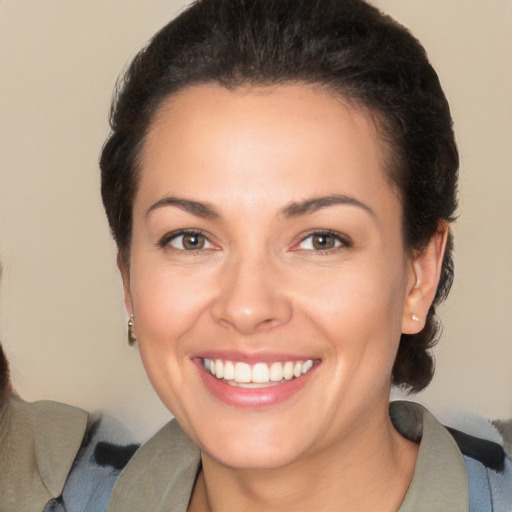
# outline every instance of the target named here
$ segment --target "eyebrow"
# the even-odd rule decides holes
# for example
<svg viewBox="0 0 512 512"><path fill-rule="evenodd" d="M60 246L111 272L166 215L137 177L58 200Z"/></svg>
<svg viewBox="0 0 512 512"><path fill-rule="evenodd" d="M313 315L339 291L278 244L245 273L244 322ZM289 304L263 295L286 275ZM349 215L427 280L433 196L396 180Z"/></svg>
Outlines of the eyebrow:
<svg viewBox="0 0 512 512"><path fill-rule="evenodd" d="M179 208L196 216L207 219L217 219L221 217L219 211L212 205L207 203L170 196L169 197L165 197L154 204L146 210L146 217L154 210L167 206L174 206Z"/></svg>
<svg viewBox="0 0 512 512"><path fill-rule="evenodd" d="M367 205L352 197L344 195L330 195L305 200L298 202L293 202L284 208L281 215L286 218L296 217L312 213L318 210L335 205L344 205L355 206L361 208L372 215L374 217L376 217L375 212Z"/></svg>
<svg viewBox="0 0 512 512"><path fill-rule="evenodd" d="M358 200L349 196L337 194L308 199L298 202L292 202L282 210L281 216L285 218L291 218L309 214L321 209L336 205L346 205L359 207L375 217L375 213L370 207ZM147 209L146 214L147 217L153 210L167 206L174 206L199 217L213 220L221 218L220 212L212 205L208 203L185 199L173 196L169 196L163 198Z"/></svg>

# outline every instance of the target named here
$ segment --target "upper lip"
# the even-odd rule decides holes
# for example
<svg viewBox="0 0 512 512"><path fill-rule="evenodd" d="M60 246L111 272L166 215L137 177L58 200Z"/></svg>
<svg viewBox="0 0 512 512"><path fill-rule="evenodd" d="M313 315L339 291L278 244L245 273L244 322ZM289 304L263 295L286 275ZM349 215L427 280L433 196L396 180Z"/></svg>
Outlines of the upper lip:
<svg viewBox="0 0 512 512"><path fill-rule="evenodd" d="M218 359L228 361L244 362L248 364L294 361L317 360L319 358L312 355L284 353L263 351L250 353L232 350L207 350L192 355L192 359L198 358L203 359Z"/></svg>

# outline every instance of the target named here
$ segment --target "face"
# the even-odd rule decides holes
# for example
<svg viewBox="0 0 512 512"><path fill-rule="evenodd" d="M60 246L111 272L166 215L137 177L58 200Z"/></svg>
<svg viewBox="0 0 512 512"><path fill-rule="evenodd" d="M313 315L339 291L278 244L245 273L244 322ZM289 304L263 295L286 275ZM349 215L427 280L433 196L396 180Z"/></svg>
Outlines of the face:
<svg viewBox="0 0 512 512"><path fill-rule="evenodd" d="M208 456L228 466L240 468L278 467L329 448L361 431L381 424L387 410L391 371L408 307L408 296L417 279L414 265L402 243L402 209L382 169L386 155L371 117L325 92L301 85L229 91L214 85L200 85L185 90L167 101L152 125L143 152L139 185L134 204L130 268L125 274L126 306L135 318L134 330L145 367L155 390L186 431Z"/></svg>

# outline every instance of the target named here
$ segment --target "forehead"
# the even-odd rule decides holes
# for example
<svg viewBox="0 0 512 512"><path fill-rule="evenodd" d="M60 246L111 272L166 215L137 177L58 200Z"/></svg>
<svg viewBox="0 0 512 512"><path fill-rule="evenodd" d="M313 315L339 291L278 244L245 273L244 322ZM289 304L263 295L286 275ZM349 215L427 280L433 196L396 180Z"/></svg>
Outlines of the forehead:
<svg viewBox="0 0 512 512"><path fill-rule="evenodd" d="M202 122L210 119L214 122L221 120L218 116L220 110L225 113L225 117L237 115L239 122L244 117L251 122L268 117L270 109L280 106L286 111L286 117L293 121L300 120L317 121L325 117L327 110L331 112L333 118L340 112L349 113L354 126L371 131L379 143L383 142L380 137L377 117L370 108L355 101L320 84L308 84L300 82L295 82L278 85L258 86L238 86L234 88L227 88L216 83L207 83L188 86L172 94L162 102L152 120L147 131L151 138L172 119L194 121L194 114L201 110ZM258 108L260 115L255 115Z"/></svg>
<svg viewBox="0 0 512 512"><path fill-rule="evenodd" d="M187 187L193 181L196 190L220 201L231 189L245 193L245 202L250 199L251 192L271 185L275 193L285 190L290 195L304 196L309 186L311 194L328 194L337 188L339 193L379 194L383 186L390 188L385 168L387 149L380 136L373 116L365 109L359 108L322 88L299 84L270 87L242 87L230 90L217 85L205 84L186 88L169 98L162 106L151 124L142 153L141 179L143 188L152 188L155 194L183 193L179 187ZM157 190L159 186L174 190Z"/></svg>

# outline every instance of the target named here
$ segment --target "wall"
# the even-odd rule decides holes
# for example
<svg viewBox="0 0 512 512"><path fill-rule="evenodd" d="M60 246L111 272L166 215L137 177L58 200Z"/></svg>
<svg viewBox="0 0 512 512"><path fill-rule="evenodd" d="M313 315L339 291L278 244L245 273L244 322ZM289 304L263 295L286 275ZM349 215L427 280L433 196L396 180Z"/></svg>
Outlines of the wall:
<svg viewBox="0 0 512 512"><path fill-rule="evenodd" d="M128 425L137 436L147 436L170 416L156 398L144 374L136 350L126 345L126 320L113 248L100 202L97 157L108 130L107 115L112 88L118 73L146 40L187 2L176 0L105 0L98 2L59 0L3 0L0 4L0 252L5 272L0 293L0 336L10 358L15 386L25 399L53 398L91 409L105 409ZM491 417L512 417L512 200L512 177L510 143L512 139L512 70L510 63L512 44L512 2L508 0L382 0L375 2L412 29L426 47L451 101L461 155L461 187L460 218L455 229L457 278L451 297L440 312L445 326L442 341L436 349L437 371L433 384L417 398L442 416L465 410Z"/></svg>

